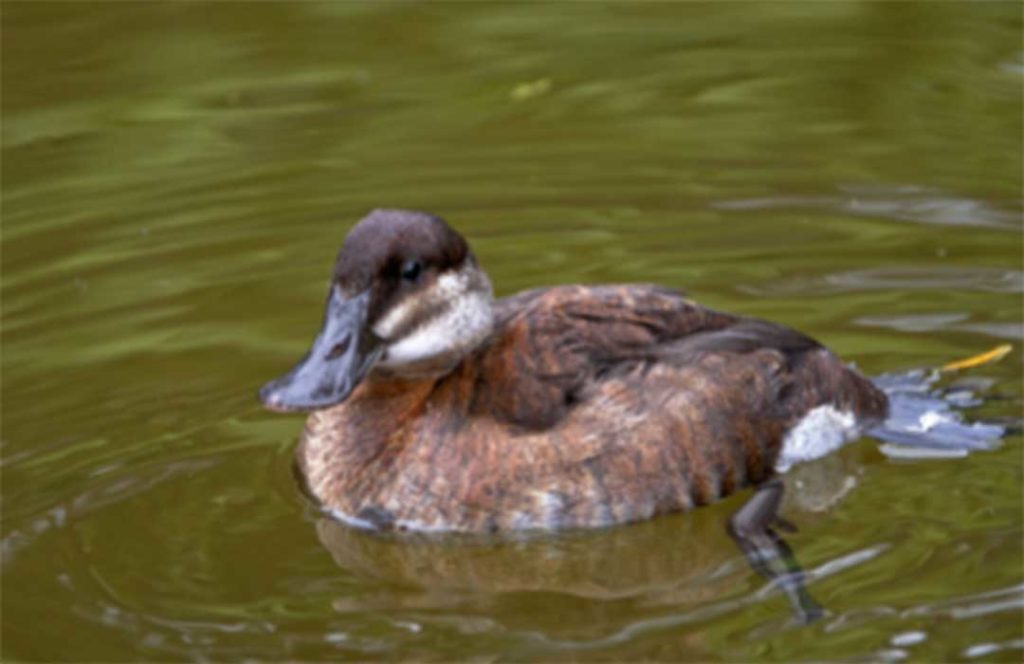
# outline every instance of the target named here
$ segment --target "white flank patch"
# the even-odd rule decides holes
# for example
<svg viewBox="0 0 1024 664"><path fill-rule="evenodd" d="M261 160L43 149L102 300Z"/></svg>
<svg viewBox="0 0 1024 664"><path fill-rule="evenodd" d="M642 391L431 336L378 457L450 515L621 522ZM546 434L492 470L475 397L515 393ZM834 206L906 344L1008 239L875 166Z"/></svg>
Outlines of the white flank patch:
<svg viewBox="0 0 1024 664"><path fill-rule="evenodd" d="M468 265L459 271L442 274L428 290L414 295L384 316L374 327L374 332L383 339L390 339L390 334L402 328L407 318L420 307L436 307L442 315L430 318L405 337L392 341L379 365L391 369L443 355L462 353L476 346L490 333L493 322L492 295L489 287L479 290L470 290L473 277L469 270L476 270L476 266Z"/></svg>
<svg viewBox="0 0 1024 664"><path fill-rule="evenodd" d="M822 405L811 410L786 435L778 458L775 465L775 470L780 473L786 471L795 464L823 457L839 448L859 435L859 429L856 425L856 419L852 413L840 411L831 405Z"/></svg>

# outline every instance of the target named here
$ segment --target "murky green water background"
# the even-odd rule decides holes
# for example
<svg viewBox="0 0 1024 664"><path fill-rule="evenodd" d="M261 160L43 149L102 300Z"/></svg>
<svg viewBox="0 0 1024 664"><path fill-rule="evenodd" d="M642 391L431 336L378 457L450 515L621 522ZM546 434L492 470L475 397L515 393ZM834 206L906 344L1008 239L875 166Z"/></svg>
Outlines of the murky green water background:
<svg viewBox="0 0 1024 664"><path fill-rule="evenodd" d="M940 364L1010 340L1018 354L971 374L994 381L979 417L1015 419L1021 410L1021 93L1024 76L1019 3L879 3L399 5L341 3L3 3L3 190L2 653L4 660L472 659L477 660L1020 660L1022 647L1022 438L1011 435L1000 450L951 461L892 462L865 440L792 476L786 515L801 528L789 541L812 577L811 591L830 614L806 628L746 565L722 529L744 496L688 515L613 530L500 542L379 538L316 519L291 477L291 449L302 419L261 412L254 391L299 356L319 321L322 293L336 246L352 223L373 206L408 206L441 213L469 237L501 293L552 283L643 280L682 287L710 306L781 320L819 337L869 373Z"/></svg>

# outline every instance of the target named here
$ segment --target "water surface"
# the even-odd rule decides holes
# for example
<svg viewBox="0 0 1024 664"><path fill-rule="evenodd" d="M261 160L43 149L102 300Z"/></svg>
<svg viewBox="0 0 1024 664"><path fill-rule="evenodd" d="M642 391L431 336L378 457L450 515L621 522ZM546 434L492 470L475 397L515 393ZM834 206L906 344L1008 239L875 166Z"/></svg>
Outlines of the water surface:
<svg viewBox="0 0 1024 664"><path fill-rule="evenodd" d="M811 626L796 625L785 602L748 568L722 528L745 495L696 512L613 530L501 541L375 536L323 521L303 499L291 475L291 451L303 418L264 413L255 400L256 388L295 361L315 331L333 252L350 225L372 207L414 207L443 215L469 238L501 295L554 282L655 281L683 289L710 306L779 320L814 335L869 373L931 367L1022 338L1021 180L1021 9L1018 3L866 3L437 5L330 3L8 3L3 4L2 448L3 658L24 660L643 659L682 660L1020 660L1024 598L1021 437L1010 435L999 449L953 460L890 461L867 439L793 474L786 514L801 530L789 539L828 615ZM1021 415L1020 353L969 374L988 394L971 417L1010 421Z"/></svg>

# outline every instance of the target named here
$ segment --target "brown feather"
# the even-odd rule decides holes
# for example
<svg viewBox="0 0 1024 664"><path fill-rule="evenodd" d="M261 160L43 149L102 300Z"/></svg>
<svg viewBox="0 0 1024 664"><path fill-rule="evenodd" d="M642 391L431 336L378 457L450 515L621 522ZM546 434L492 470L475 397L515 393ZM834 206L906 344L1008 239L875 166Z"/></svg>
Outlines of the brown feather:
<svg viewBox="0 0 1024 664"><path fill-rule="evenodd" d="M310 416L298 456L312 493L338 513L376 525L473 531L535 527L590 527L632 521L708 503L771 476L784 434L812 408L829 402L868 422L886 416L886 397L813 340L784 326L720 313L699 306L672 291L652 286L579 286L530 291L497 302L495 330L488 342L443 378L410 382L373 374L342 404Z"/></svg>

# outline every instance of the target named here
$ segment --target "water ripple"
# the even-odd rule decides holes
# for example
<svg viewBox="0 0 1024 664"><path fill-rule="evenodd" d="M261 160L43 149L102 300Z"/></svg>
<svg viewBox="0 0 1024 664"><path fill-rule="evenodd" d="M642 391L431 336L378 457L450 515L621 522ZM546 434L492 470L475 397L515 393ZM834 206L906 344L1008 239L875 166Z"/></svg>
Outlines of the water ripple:
<svg viewBox="0 0 1024 664"><path fill-rule="evenodd" d="M719 201L712 206L718 209L744 211L777 209L792 210L808 209L834 211L857 216L945 226L965 226L1006 230L1021 230L1021 211L1000 209L987 202L945 194L935 189L915 186L851 186L841 187L842 193L835 195L801 196L777 196Z"/></svg>
<svg viewBox="0 0 1024 664"><path fill-rule="evenodd" d="M1016 294L1024 293L1024 271L976 266L970 267L921 266L913 267L874 268L836 272L820 275L779 280L756 285L741 285L736 288L742 292L758 296L779 297L785 295L828 295L841 293L880 290L934 290L946 292L965 291Z"/></svg>

